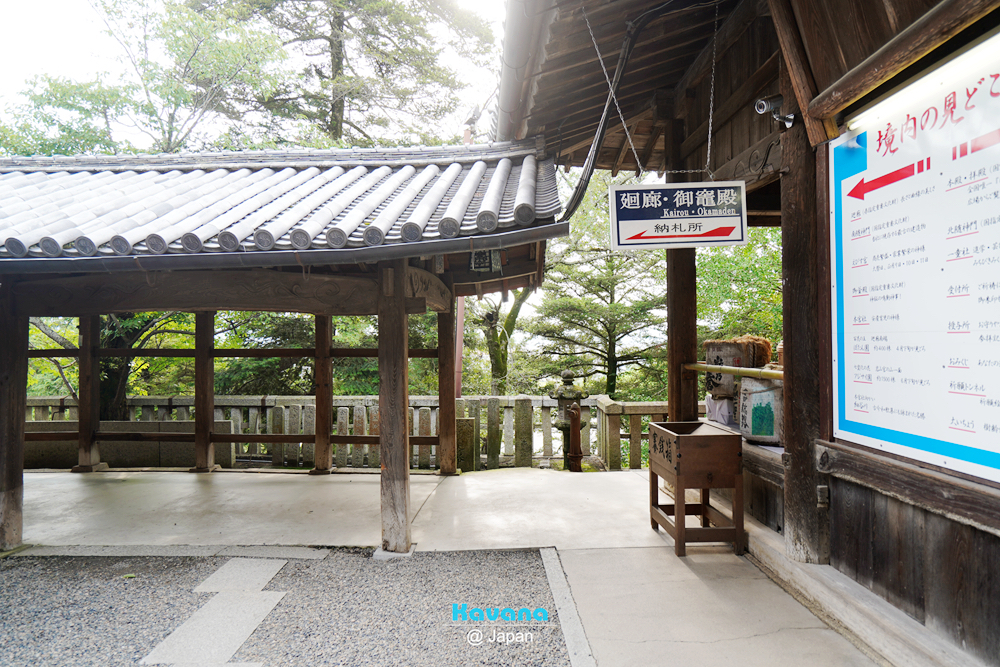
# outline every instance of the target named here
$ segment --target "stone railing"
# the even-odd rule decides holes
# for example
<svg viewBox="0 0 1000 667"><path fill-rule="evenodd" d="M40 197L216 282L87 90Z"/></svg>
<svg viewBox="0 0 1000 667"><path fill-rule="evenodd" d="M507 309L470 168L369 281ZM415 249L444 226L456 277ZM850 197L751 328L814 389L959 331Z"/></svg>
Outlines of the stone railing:
<svg viewBox="0 0 1000 667"><path fill-rule="evenodd" d="M457 419L472 419L472 426L465 428L466 470L488 468L510 463L515 453L515 432L530 431L530 457L546 459L562 455L562 434L553 435L553 412L557 407L555 400L543 396L505 397L470 396L456 400ZM214 419L232 423L232 433L303 435L305 440L315 432L315 399L311 396L216 396ZM288 444L237 443L230 459L232 465L248 461L269 461L275 467L310 467L314 466L314 443L305 442ZM378 398L374 396L334 396L334 435L378 435ZM138 396L127 399L130 422L192 422L194 410L194 398L190 396ZM27 397L27 422L76 421L76 401L63 397ZM438 401L437 396L410 396L410 428L413 435L437 435ZM369 444L335 445L334 464L339 468L379 468L378 446ZM437 468L436 445L415 446L410 459L412 468ZM585 399L582 407L584 427L582 441L585 456L591 453L590 413L597 402L593 399ZM527 416L515 420L515 403L518 398L529 400L532 407ZM497 456L490 459L488 437L493 432L498 438ZM67 423L61 430L72 430ZM464 445L460 436L459 449ZM527 426L520 424L526 418Z"/></svg>

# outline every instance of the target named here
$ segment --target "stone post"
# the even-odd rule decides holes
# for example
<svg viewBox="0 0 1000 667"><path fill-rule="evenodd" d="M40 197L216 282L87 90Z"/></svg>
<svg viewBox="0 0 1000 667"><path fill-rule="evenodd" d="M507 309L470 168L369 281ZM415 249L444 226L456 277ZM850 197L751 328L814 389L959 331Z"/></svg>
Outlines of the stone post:
<svg viewBox="0 0 1000 667"><path fill-rule="evenodd" d="M519 395L515 400L514 414L515 446L515 467L531 467L532 463L533 436L532 429L532 408L531 399L524 395Z"/></svg>
<svg viewBox="0 0 1000 667"><path fill-rule="evenodd" d="M473 459L473 435L475 420L470 418L457 418L456 423L457 447L457 462L458 468L464 472L472 471Z"/></svg>
<svg viewBox="0 0 1000 667"><path fill-rule="evenodd" d="M500 423L500 413L501 407L499 398L492 397L487 400L487 469L495 469L499 468L499 459L501 446Z"/></svg>

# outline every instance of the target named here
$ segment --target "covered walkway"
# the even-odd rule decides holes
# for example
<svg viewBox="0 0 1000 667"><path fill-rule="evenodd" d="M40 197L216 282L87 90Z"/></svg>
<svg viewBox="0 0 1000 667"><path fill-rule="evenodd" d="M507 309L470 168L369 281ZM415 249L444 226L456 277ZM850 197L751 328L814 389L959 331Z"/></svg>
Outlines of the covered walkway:
<svg viewBox="0 0 1000 667"><path fill-rule="evenodd" d="M545 641L565 642L573 666L654 664L743 665L871 665L868 657L784 591L748 560L734 556L730 546L691 547L688 558L675 558L670 537L650 529L648 513L648 479L644 470L576 475L538 469L509 469L454 476L411 474L411 523L416 552L410 565L387 563L388 568L415 568L413 577L440 558L448 562L449 578L431 595L430 622L442 625L441 646L467 641L464 635L448 634L446 610L465 586L499 576L521 580L530 588L531 574L464 563L477 550L539 549L555 557L556 568L547 567L548 587L558 601L559 578L569 586L571 609L559 607L560 633L545 636ZM34 545L0 567L0 577L13 577L20 559L43 555L53 563L70 556L83 576L103 562L118 562L125 557L198 557L206 559L205 573L225 563L221 557L283 559L287 570L307 560L345 559L336 546L377 546L381 539L379 478L374 474L299 475L276 473L219 473L212 475L115 471L88 475L34 472L25 474L25 543ZM269 613L279 619L297 599L289 586L311 587L310 578L285 577L279 580L289 596ZM398 572L395 577L367 579L372 596L401 583ZM352 566L330 564L347 585ZM572 611L578 615L583 632L571 629ZM296 634L283 636L290 656ZM322 633L324 619L306 620ZM87 556L115 557L119 560L92 559ZM258 632L268 632L266 619Z"/></svg>

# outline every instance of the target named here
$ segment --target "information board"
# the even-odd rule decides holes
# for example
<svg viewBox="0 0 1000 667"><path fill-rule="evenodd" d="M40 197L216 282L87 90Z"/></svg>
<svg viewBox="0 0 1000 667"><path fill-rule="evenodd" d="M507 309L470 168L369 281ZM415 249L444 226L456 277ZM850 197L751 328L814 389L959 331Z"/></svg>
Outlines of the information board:
<svg viewBox="0 0 1000 667"><path fill-rule="evenodd" d="M747 243L747 219L745 201L745 184L741 181L630 185L614 185L609 189L611 220L611 244L613 250L701 247L715 245L737 245Z"/></svg>
<svg viewBox="0 0 1000 667"><path fill-rule="evenodd" d="M855 129L831 143L830 158L835 410L835 436L989 480L1000 481L1000 50L994 37L902 90L847 125Z"/></svg>

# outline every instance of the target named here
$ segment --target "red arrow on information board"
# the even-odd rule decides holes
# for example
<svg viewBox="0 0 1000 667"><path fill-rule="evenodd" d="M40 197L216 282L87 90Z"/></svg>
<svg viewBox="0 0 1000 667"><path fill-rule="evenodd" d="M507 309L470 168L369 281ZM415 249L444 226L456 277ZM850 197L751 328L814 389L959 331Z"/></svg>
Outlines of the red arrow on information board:
<svg viewBox="0 0 1000 667"><path fill-rule="evenodd" d="M915 175L916 171L916 164L912 164L880 177L867 182L862 178L859 182L847 195L862 200L864 200L866 194L878 189L892 184Z"/></svg>
<svg viewBox="0 0 1000 667"><path fill-rule="evenodd" d="M736 227L722 227L699 234L677 235L668 235L646 236L646 229L638 234L627 239L628 240L672 239L687 238L725 237L730 236Z"/></svg>

